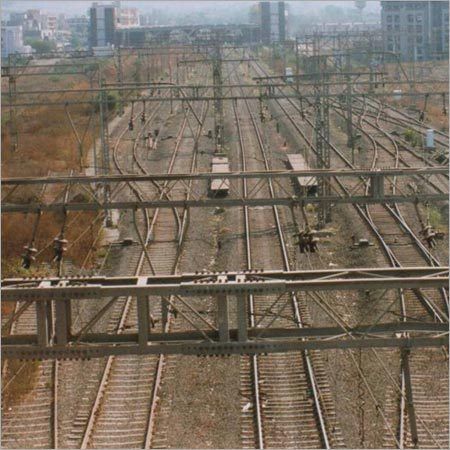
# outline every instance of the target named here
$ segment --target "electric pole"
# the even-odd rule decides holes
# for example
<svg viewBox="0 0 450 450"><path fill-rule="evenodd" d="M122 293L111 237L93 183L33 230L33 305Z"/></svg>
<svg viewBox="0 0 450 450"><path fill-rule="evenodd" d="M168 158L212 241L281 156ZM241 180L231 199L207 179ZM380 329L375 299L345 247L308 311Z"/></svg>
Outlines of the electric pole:
<svg viewBox="0 0 450 450"><path fill-rule="evenodd" d="M214 126L215 148L215 153L221 153L223 150L223 137L224 131L222 91L222 61L221 46L219 36L217 36L214 44L212 61L213 67L214 102Z"/></svg>

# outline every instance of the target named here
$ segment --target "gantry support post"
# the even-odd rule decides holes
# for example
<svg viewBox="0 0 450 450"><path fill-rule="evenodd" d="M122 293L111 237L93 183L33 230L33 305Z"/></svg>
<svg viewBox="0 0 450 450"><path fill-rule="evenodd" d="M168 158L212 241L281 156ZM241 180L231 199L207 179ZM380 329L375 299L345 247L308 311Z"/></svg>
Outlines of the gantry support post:
<svg viewBox="0 0 450 450"><path fill-rule="evenodd" d="M410 370L409 361L410 349L403 349L401 353L402 361L402 366L403 372L405 379L405 384L406 398L408 414L409 426L410 424L411 438L412 442L415 448L417 447L419 443L415 410L414 404L412 387Z"/></svg>
<svg viewBox="0 0 450 450"><path fill-rule="evenodd" d="M9 75L8 83L9 93L9 123L10 145L11 151L15 152L18 148L18 134L17 125L16 108L14 105L17 99L16 96L17 89L16 84L16 80L15 61L16 63L15 55L9 53L8 57Z"/></svg>
<svg viewBox="0 0 450 450"><path fill-rule="evenodd" d="M98 170L97 151L96 140L97 142L96 129L96 121L92 119L91 129L92 127L92 150L93 154L94 174L96 177L99 173ZM95 72L91 72L89 78L89 84L91 90L94 86L94 79L96 75ZM93 99L91 116L95 118L95 110L96 106L94 102L95 102L95 92L92 92L92 101ZM97 73L100 74L100 68L101 67L97 66Z"/></svg>
<svg viewBox="0 0 450 450"><path fill-rule="evenodd" d="M166 326L168 322L169 314L169 306L167 301L163 298L161 298L161 329L163 333L166 329Z"/></svg>
<svg viewBox="0 0 450 450"><path fill-rule="evenodd" d="M315 141L317 156L317 168L330 168L330 152L329 113L329 105L327 96L329 89L328 85L325 81L325 76L319 55L317 53L316 58L316 69L319 74L315 86L316 93L315 110ZM331 207L329 203L320 203L318 210L318 228L322 228L331 221ZM324 196L329 196L331 192L329 181L323 177L320 177L318 187L319 197Z"/></svg>
<svg viewBox="0 0 450 450"><path fill-rule="evenodd" d="M300 82L299 73L299 58L298 37L296 37L295 40L295 46L296 64L296 90L298 94L299 92L299 80Z"/></svg>
<svg viewBox="0 0 450 450"><path fill-rule="evenodd" d="M117 81L120 87L122 87L123 79L123 69L122 60L121 49L119 45L116 50L117 60L117 64L116 68L117 74ZM124 113L123 90L119 90L119 114L121 117Z"/></svg>
<svg viewBox="0 0 450 450"><path fill-rule="evenodd" d="M229 302L227 294L222 293L217 295L217 318L219 334L219 340L222 342L229 342L230 338L229 329Z"/></svg>
<svg viewBox="0 0 450 450"><path fill-rule="evenodd" d="M108 118L108 98L106 92L102 90L100 96L100 127L101 135L102 157L102 172L104 175L108 175L110 166L109 155L109 141ZM110 199L110 187L109 183L104 183L104 199L105 203L109 203ZM107 227L111 227L112 223L111 210L105 210L105 223ZM104 81L100 79L100 87L103 89Z"/></svg>
<svg viewBox="0 0 450 450"><path fill-rule="evenodd" d="M381 174L377 174L370 177L370 192L371 196L375 199L382 199L384 196L384 178Z"/></svg>
<svg viewBox="0 0 450 450"><path fill-rule="evenodd" d="M70 299L66 299L55 302L55 325L56 343L59 345L67 345L71 335L71 303Z"/></svg>
<svg viewBox="0 0 450 450"><path fill-rule="evenodd" d="M44 347L48 346L49 341L51 334L49 327L49 325L51 326L48 321L49 317L49 313L48 311L50 302L42 301L40 302L36 302L36 317L37 331L38 345ZM50 315L51 318L51 312Z"/></svg>
<svg viewBox="0 0 450 450"><path fill-rule="evenodd" d="M248 326L247 303L247 295L241 295L236 298L237 303L236 307L237 317L237 323L238 341L243 342L248 341Z"/></svg>
<svg viewBox="0 0 450 450"><path fill-rule="evenodd" d="M346 99L347 119L347 147L351 148L352 160L352 164L355 164L355 156L354 139L353 132L352 101L352 87L350 75L351 70L351 66L350 53L348 53L346 59L347 59L346 64L346 69L347 73L346 77L347 85Z"/></svg>
<svg viewBox="0 0 450 450"><path fill-rule="evenodd" d="M372 39L369 39L369 47L368 51L369 67L370 72L369 79L370 83L369 84L369 93L373 93L374 91L374 83L373 64L373 43Z"/></svg>
<svg viewBox="0 0 450 450"><path fill-rule="evenodd" d="M148 343L150 327L149 329L149 304L147 296L137 296L137 305L138 327L138 341L140 347L146 347Z"/></svg>
<svg viewBox="0 0 450 450"><path fill-rule="evenodd" d="M224 131L223 118L222 84L222 65L221 44L217 36L214 47L213 62L213 74L214 96L214 126L215 148L215 153L221 153L223 150L223 135Z"/></svg>

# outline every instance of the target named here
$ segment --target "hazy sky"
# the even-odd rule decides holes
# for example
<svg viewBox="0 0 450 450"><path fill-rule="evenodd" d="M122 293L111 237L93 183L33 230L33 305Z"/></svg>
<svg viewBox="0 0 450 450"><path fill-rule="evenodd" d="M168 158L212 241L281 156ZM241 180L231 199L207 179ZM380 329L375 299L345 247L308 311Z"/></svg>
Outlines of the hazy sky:
<svg viewBox="0 0 450 450"><path fill-rule="evenodd" d="M188 11L197 10L208 10L212 8L219 10L225 8L229 9L234 6L241 7L243 2L248 3L257 3L253 0L232 1L228 0L218 1L174 1L170 0L162 1L141 0L139 1L122 1L121 4L125 7L135 7L139 9L143 12L149 12L154 8L179 11L184 9ZM70 15L85 14L92 2L93 1L43 0L30 0L26 1L18 0L2 0L2 7L3 14L12 11L22 11L33 8L40 9L50 12L57 13L63 13ZM299 0L288 2L293 12L300 13L302 10L306 12L319 9L326 5L333 4L338 6L353 7L354 1L330 0L307 1ZM380 9L379 1L368 1L366 11L376 11ZM98 3L111 3L107 1Z"/></svg>

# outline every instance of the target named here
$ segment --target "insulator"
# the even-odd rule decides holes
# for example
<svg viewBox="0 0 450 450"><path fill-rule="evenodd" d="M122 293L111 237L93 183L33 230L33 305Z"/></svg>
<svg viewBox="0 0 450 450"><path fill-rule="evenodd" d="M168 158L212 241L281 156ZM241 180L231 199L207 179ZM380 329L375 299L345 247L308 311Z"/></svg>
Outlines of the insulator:
<svg viewBox="0 0 450 450"><path fill-rule="evenodd" d="M133 131L134 128L133 121L134 120L130 120L128 126L129 131Z"/></svg>
<svg viewBox="0 0 450 450"><path fill-rule="evenodd" d="M141 121L143 124L146 120L146 116L144 111L141 115Z"/></svg>

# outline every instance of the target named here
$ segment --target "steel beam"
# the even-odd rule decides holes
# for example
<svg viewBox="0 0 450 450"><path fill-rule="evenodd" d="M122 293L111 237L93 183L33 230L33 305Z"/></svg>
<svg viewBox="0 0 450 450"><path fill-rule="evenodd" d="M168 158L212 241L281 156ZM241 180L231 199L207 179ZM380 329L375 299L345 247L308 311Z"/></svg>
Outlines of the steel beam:
<svg viewBox="0 0 450 450"><path fill-rule="evenodd" d="M449 171L449 166L428 166L424 167L414 167L375 169L321 169L293 170L249 171L235 171L223 173L200 172L196 173L157 174L143 175L130 174L120 175L96 176L75 175L69 176L27 177L2 178L1 186L57 184L85 184L109 182L153 182L187 180L195 181L200 180L205 180L209 181L214 178L226 177L230 179L256 179L263 178L265 179L290 178L302 176L315 177L371 177L384 178L389 177L442 175L447 176Z"/></svg>
<svg viewBox="0 0 450 450"><path fill-rule="evenodd" d="M91 299L96 302L100 297L119 296L164 296L177 295L184 296L211 295L223 293L232 294L258 293L263 294L303 291L379 289L400 288L408 289L421 288L448 288L449 267L410 267L408 268L369 268L297 271L256 270L237 272L208 272L192 274L127 277L81 277L34 279L2 279L1 301L16 301L20 300L47 301L51 299Z"/></svg>
<svg viewBox="0 0 450 450"><path fill-rule="evenodd" d="M436 322L391 322L356 326L346 328L346 337L359 338L376 337L389 337L397 333L410 333L432 335L436 335L448 333L448 324ZM260 327L247 329L247 339L289 339L336 338L343 335L342 327L332 326L323 326L321 327L287 328L265 328L262 336ZM152 333L148 335L148 343L167 341L171 342L180 341L198 341L207 336L212 339L219 339L218 331L207 330L196 330ZM116 343L129 344L139 342L139 333L134 332L117 334L105 333L84 333L81 337L74 336L78 344L93 344ZM10 335L2 338L2 343L10 345L33 344L37 342L36 334L26 334L22 335ZM229 335L231 341L242 341L239 337L239 329L229 328Z"/></svg>
<svg viewBox="0 0 450 450"><path fill-rule="evenodd" d="M307 350L345 349L360 348L403 348L426 347L440 347L448 345L448 335L435 337L397 338L393 337L381 338L351 339L303 340L276 340L266 341L262 339L257 341L237 342L194 342L190 343L176 342L148 345L144 348L135 343L125 344L96 344L82 345L78 344L64 347L49 347L41 349L35 345L2 345L2 357L7 358L32 359L92 358L116 355L145 354L176 354L205 356L210 355L218 355L228 356L232 354L252 354L286 352L295 352Z"/></svg>
<svg viewBox="0 0 450 450"><path fill-rule="evenodd" d="M404 203L448 201L448 193L422 194L411 193L410 195L386 195L382 197L375 197L371 195L351 196L330 195L321 197L313 196L306 196L298 197L294 195L289 197L261 198L224 198L176 200L158 199L145 201L131 201L125 202L112 200L106 203L100 201L96 203L64 203L42 204L38 203L22 204L14 204L6 203L2 205L2 213L50 212L81 211L124 210L166 208L188 208L241 207L245 206L252 207L273 206L277 205L290 207L303 206L309 204L367 204L390 203Z"/></svg>
<svg viewBox="0 0 450 450"><path fill-rule="evenodd" d="M281 100L291 98L298 99L298 93L292 90L292 93L283 93L279 94L271 93L257 94L251 93L240 95L224 95L221 97L216 97L212 95L182 95L181 92L169 97L165 96L146 96L132 97L126 98L128 102L138 102L142 101L151 102L162 102L191 101L212 102L216 100L226 101L249 100L268 100L277 99ZM96 100L80 99L76 99L80 97L74 89L71 93L75 95L75 99L65 97L54 100L43 100L39 98L35 101L13 101L10 106L14 108L40 106L47 106L52 107L74 105L87 105L98 104ZM448 92L444 91L423 92L409 91L401 94L405 97L438 96L440 97L448 95ZM359 93L352 93L352 98L376 97L385 98L394 96L394 92L388 92L382 93L378 92L373 94ZM342 98L343 92L339 93L332 93L323 95L322 98ZM307 94L302 96L303 99L309 99L313 100L316 97L312 94ZM2 96L8 101L10 96L2 93ZM87 94L94 92L95 88L93 91L87 90L84 92ZM134 90L124 86L123 90ZM44 94L51 95L52 91L48 91ZM25 94L23 91L17 93L18 95ZM137 90L143 90L140 86ZM27 93L28 99L31 95ZM118 88L108 90L118 90ZM253 87L258 89L258 86Z"/></svg>

